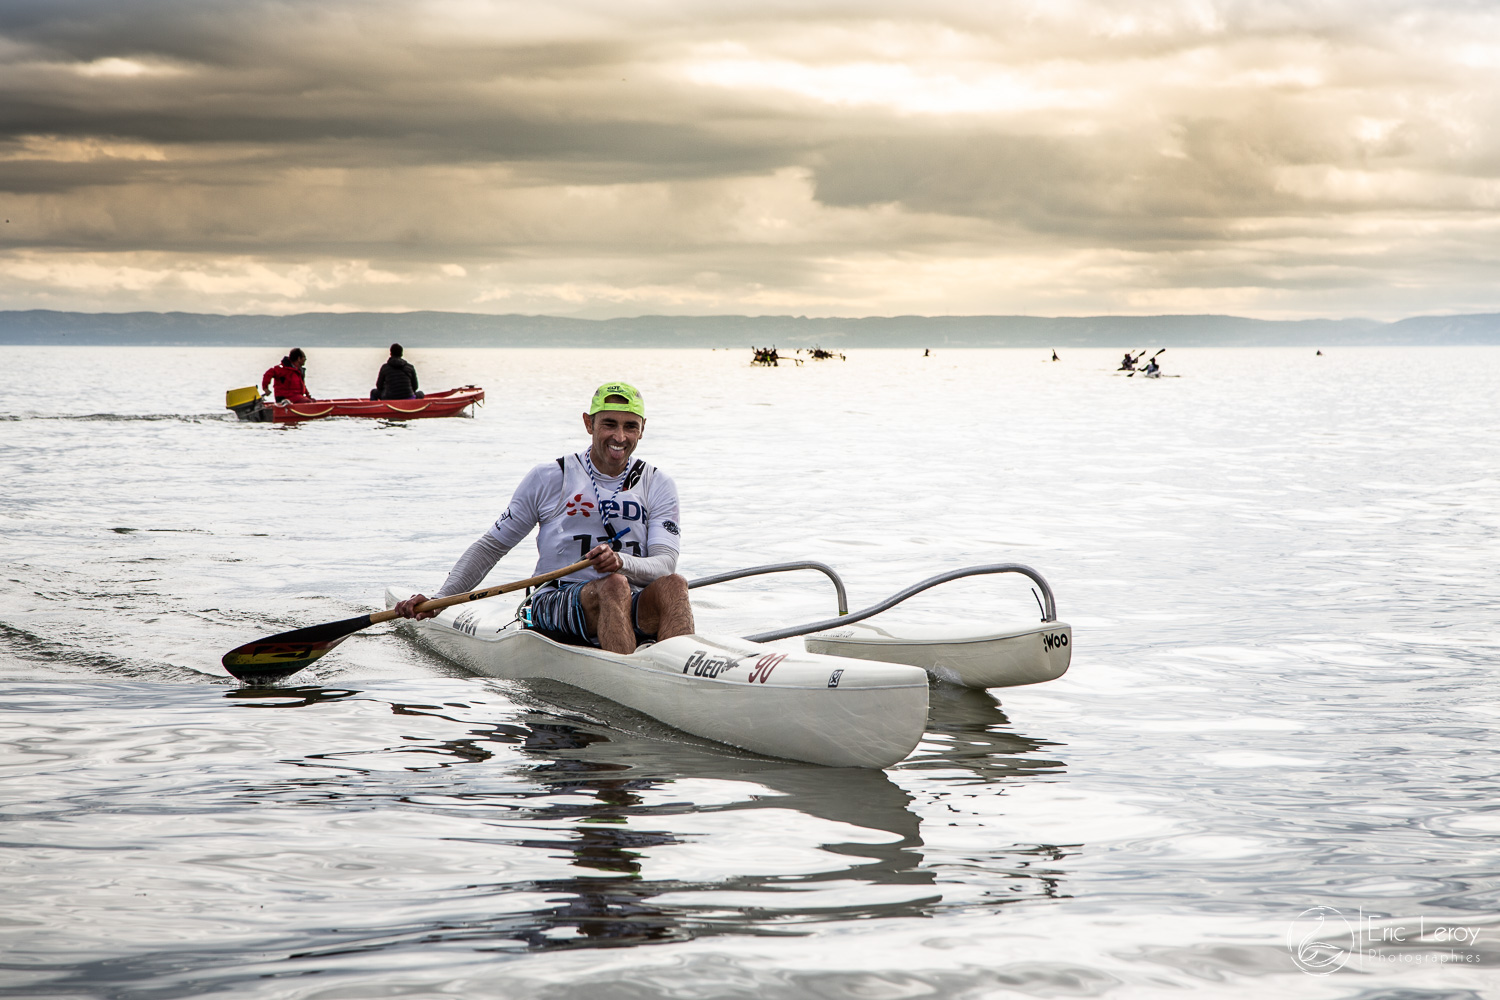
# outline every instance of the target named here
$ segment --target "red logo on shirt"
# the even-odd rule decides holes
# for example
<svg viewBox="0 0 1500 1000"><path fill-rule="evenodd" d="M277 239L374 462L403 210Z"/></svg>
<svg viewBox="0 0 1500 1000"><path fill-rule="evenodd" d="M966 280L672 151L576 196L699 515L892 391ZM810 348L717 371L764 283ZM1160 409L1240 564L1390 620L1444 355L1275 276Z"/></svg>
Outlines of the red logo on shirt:
<svg viewBox="0 0 1500 1000"><path fill-rule="evenodd" d="M595 506L593 503L582 500L583 495L580 493L575 495L573 499L567 502L565 508L565 512L567 516L573 516L576 514L580 514L585 517L589 517L591 511Z"/></svg>

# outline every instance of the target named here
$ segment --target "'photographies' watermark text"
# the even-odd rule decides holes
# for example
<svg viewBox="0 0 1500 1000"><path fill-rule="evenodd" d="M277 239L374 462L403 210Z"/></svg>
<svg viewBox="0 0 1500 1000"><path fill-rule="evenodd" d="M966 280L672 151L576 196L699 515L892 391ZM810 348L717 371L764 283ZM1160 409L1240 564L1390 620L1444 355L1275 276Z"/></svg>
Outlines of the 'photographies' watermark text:
<svg viewBox="0 0 1500 1000"><path fill-rule="evenodd" d="M1362 907L1352 919L1334 907L1318 906L1303 911L1287 928L1287 946L1298 969L1310 975L1328 975L1352 964L1366 971L1376 967L1427 964L1480 964L1484 956L1478 948L1481 938L1500 937L1496 927L1423 916L1411 918L1379 918L1364 914Z"/></svg>

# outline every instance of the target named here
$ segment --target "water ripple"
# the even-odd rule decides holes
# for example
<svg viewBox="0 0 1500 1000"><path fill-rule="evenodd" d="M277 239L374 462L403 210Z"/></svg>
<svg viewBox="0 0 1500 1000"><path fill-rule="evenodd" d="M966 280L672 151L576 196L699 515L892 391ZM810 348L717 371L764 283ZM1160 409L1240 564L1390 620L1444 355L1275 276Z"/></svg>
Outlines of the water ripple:
<svg viewBox="0 0 1500 1000"><path fill-rule="evenodd" d="M269 361L251 350L15 348L23 376L0 426L0 535L8 553L0 583L0 848L0 996L121 998L568 997L1279 996L1492 997L1500 950L1499 580L1493 566L1500 512L1500 350L1340 351L1314 363L1295 351L1182 351L1164 383L1111 378L1114 358L1084 351L1043 366L1023 352L858 352L839 365L754 371L727 352L628 352L656 407L647 451L678 479L690 576L790 558L819 558L843 572L857 607L943 569L1012 558L1043 570L1076 634L1073 671L1047 686L979 693L933 685L928 731L911 757L885 772L826 769L766 759L692 737L566 687L478 681L381 626L364 631L280 689L240 689L218 667L223 650L261 635L368 611L387 583L434 586L529 466L576 445L578 395L606 376L571 351L423 351L423 382L504 386L508 403L469 419L393 428L347 420L278 433L210 410ZM715 587L696 602L701 628L739 634L831 613L826 582L785 577ZM1035 620L1034 598L1019 581L986 578L927 592L890 614L896 620L962 623ZM1354 951L1335 934L1313 942L1347 964L1325 978L1300 972L1287 942L1302 912L1320 908L1375 937ZM383 352L319 351L318 385L357 392ZM121 390L154 372L183 413ZM532 557L516 554L492 578L528 576Z"/></svg>

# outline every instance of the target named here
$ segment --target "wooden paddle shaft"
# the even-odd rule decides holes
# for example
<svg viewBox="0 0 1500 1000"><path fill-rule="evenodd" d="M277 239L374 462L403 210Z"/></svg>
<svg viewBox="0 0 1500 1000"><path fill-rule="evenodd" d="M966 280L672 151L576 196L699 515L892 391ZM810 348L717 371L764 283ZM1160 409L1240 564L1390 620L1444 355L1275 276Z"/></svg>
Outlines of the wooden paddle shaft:
<svg viewBox="0 0 1500 1000"><path fill-rule="evenodd" d="M556 580L590 566L590 560L584 559L563 568L523 580L446 597L424 601L414 609L419 612L434 611L455 605L487 598ZM399 613L393 609L371 614L369 618L371 625L401 617Z"/></svg>

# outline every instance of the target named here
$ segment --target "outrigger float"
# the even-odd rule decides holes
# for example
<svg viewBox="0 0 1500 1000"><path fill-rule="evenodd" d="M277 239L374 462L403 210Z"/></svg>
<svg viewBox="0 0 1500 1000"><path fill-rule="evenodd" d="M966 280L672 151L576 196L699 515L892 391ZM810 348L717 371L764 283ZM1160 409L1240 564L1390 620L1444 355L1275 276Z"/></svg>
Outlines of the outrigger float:
<svg viewBox="0 0 1500 1000"><path fill-rule="evenodd" d="M927 718L929 678L977 689L1032 684L1061 677L1071 663L1071 626L1057 620L1053 592L1038 572L1019 563L978 566L936 575L856 613L848 613L845 586L835 571L820 562L793 562L757 567L690 581L690 589L758 575L810 568L826 574L836 587L838 617L739 638L702 635L677 636L624 655L558 642L525 627L514 608L459 603L424 621L399 620L397 624L430 649L479 675L504 679L559 681L613 701L691 734L771 756L834 766L889 767L908 755L923 735ZM1030 578L1040 591L1043 617L1039 624L971 631L946 626L880 627L860 623L931 587L963 577L1013 572ZM764 644L805 635L801 651ZM385 593L388 610L410 593L393 588Z"/></svg>
<svg viewBox="0 0 1500 1000"><path fill-rule="evenodd" d="M470 406L482 404L484 393L482 388L471 385L425 395L419 399L395 400L374 400L355 398L322 399L304 403L267 403L254 386L231 390L226 393L226 408L234 411L240 420L256 422L293 423L336 416L403 420L457 416Z"/></svg>

